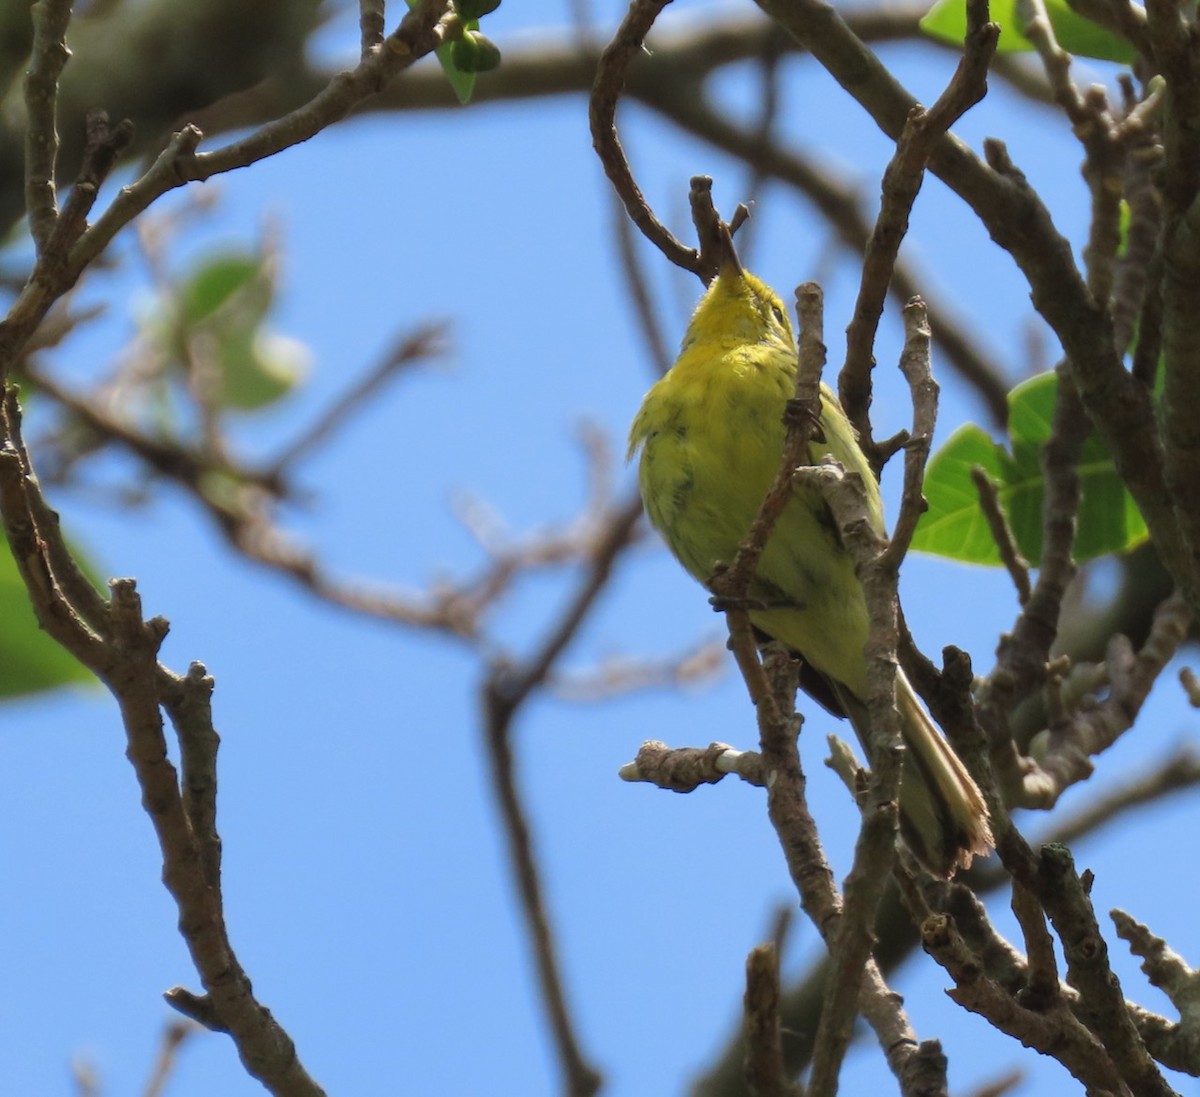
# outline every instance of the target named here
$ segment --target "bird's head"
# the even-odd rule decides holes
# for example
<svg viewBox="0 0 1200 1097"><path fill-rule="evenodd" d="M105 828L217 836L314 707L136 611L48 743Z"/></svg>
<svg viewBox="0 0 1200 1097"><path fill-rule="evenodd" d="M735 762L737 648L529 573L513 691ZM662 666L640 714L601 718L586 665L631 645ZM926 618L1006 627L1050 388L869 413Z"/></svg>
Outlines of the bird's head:
<svg viewBox="0 0 1200 1097"><path fill-rule="evenodd" d="M683 343L684 349L699 342L716 346L732 346L752 344L769 344L794 352L795 340L787 312L780 297L766 284L742 267L730 243L724 250L718 273L700 302L693 316Z"/></svg>

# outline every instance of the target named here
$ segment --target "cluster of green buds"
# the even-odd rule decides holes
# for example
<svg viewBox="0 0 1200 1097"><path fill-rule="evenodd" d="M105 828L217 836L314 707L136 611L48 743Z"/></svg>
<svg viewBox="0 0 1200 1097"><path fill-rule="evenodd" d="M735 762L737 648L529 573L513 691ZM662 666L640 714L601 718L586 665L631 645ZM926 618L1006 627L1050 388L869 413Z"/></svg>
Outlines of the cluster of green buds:
<svg viewBox="0 0 1200 1097"><path fill-rule="evenodd" d="M477 29L478 21L498 8L502 0L455 0L455 10L458 16L459 35L451 44L450 57L455 68L461 73L480 73L490 71L498 67L501 57L498 47ZM447 37L454 33L449 27Z"/></svg>

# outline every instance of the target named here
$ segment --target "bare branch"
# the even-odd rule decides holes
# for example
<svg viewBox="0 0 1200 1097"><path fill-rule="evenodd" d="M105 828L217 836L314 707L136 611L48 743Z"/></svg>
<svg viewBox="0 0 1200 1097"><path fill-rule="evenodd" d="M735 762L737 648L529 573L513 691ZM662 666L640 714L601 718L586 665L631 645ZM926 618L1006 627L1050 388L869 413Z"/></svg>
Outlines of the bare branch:
<svg viewBox="0 0 1200 1097"><path fill-rule="evenodd" d="M1052 844L1041 849L1038 869L1033 885L1061 941L1067 968L1067 981L1080 993L1073 1010L1100 1041L1117 1070L1134 1094L1174 1097L1172 1089L1162 1077L1137 1030L1122 993L1120 981L1108 964L1107 951L1089 898L1090 874L1082 879L1076 872L1070 853L1063 847Z"/></svg>
<svg viewBox="0 0 1200 1097"><path fill-rule="evenodd" d="M1051 728L1043 758L1035 766L1029 758L1020 763L1020 783L1013 791L1015 802L1042 807L1052 806L1067 787L1091 775L1093 765L1090 759L1108 748L1119 736L1131 727L1152 687L1187 635L1193 614L1178 595L1168 598L1157 610L1149 639L1135 655L1126 639L1118 634L1111 639L1106 664L1107 696L1103 701L1081 704L1078 711Z"/></svg>
<svg viewBox="0 0 1200 1097"><path fill-rule="evenodd" d="M1014 784L1013 747L1009 716L1016 701L1044 683L1050 651L1057 634L1063 598L1076 567L1072 553L1081 488L1078 467L1079 454L1091 428L1071 372L1060 365L1056 400L1050 436L1041 453L1045 490L1042 512L1042 556L1037 580L1010 633L1001 637L996 667L978 692L980 719L986 728L1006 792Z"/></svg>
<svg viewBox="0 0 1200 1097"><path fill-rule="evenodd" d="M714 679L722 673L725 665L725 645L713 641L700 643L677 655L659 659L611 656L602 660L591 670L564 672L553 675L548 686L557 697L571 702L595 702L643 690L665 688L683 688Z"/></svg>
<svg viewBox="0 0 1200 1097"><path fill-rule="evenodd" d="M796 745L796 719L793 703L797 686L795 662L784 652L768 649L766 679L771 696L756 706L764 764L768 773L768 812L805 911L831 948L838 936L843 906L805 799L805 781ZM862 971L857 1007L873 1028L906 1097L919 1093L942 1093L945 1089L945 1061L934 1042L918 1043L899 999L888 988L874 959L868 959Z"/></svg>
<svg viewBox="0 0 1200 1097"><path fill-rule="evenodd" d="M1011 906L1021 928L1026 947L1028 976L1026 984L1020 992L1020 1002L1024 1007L1040 1013L1060 1006L1062 997L1053 940L1046 923L1045 915L1032 891L1021 881L1014 879Z"/></svg>
<svg viewBox="0 0 1200 1097"><path fill-rule="evenodd" d="M383 46L385 38L385 0L359 0L360 20L361 55L364 60Z"/></svg>
<svg viewBox="0 0 1200 1097"><path fill-rule="evenodd" d="M1163 991L1178 1011L1191 1032L1193 1042L1200 1041L1200 1033L1197 1029L1196 1019L1200 1012L1200 973L1188 966L1180 956L1161 938L1153 934L1150 929L1121 910L1112 910L1110 914L1119 936L1129 944L1131 952L1143 960L1141 967L1153 985Z"/></svg>
<svg viewBox="0 0 1200 1097"><path fill-rule="evenodd" d="M508 842L510 861L533 946L543 999L548 1013L566 1089L574 1097L589 1097L599 1090L603 1078L583 1054L569 1010L528 823L515 776L512 741L514 719L529 696L547 680L555 664L577 632L607 582L614 561L629 540L641 512L641 499L635 496L614 512L595 548L580 585L540 645L523 665L495 661L481 690L485 734L492 777Z"/></svg>
<svg viewBox="0 0 1200 1097"><path fill-rule="evenodd" d="M914 105L908 116L883 178L881 208L864 257L860 287L853 317L847 331L847 356L839 378L840 399L878 473L880 463L874 453L869 416L870 377L876 333L901 243L907 233L911 211L922 184L932 148L965 112L985 96L987 71L1000 33L997 24L983 23L968 30L963 58L945 91L929 111Z"/></svg>
<svg viewBox="0 0 1200 1097"><path fill-rule="evenodd" d="M163 1097L168 1083L177 1066L179 1052L183 1045L200 1031L198 1026L184 1020L173 1020L164 1027L160 1040L160 1045L154 1066L140 1097Z"/></svg>
<svg viewBox="0 0 1200 1097"><path fill-rule="evenodd" d="M953 976L956 986L947 993L955 1002L987 1019L990 1024L1028 1046L1057 1059L1092 1092L1127 1093L1127 1089L1101 1044L1072 1014L1064 1004L1045 1012L1024 1009L1001 987L982 972L974 955L957 931L953 920L944 914L928 918L921 928L924 948Z"/></svg>
<svg viewBox="0 0 1200 1097"><path fill-rule="evenodd" d="M82 613L66 597L76 580L59 583L53 562L70 557L56 522L39 523L38 516L48 512L20 441L20 419L10 393L2 415L8 438L0 454L0 509L9 543L40 623L56 640L105 682L118 702L127 736L127 754L141 787L144 806L154 826L163 859L163 880L178 907L180 930L206 990L203 998L217 1027L231 1034L247 1071L279 1097L319 1097L323 1092L301 1066L290 1037L257 1000L230 944L216 881L219 865L219 842L215 830L215 763L211 757L197 766L197 751L215 750L216 734L209 724L206 738L197 734L196 722L208 719L207 688L201 680L187 685L158 663L156 654L168 628L164 618L144 619L133 581L113 580L104 623L91 627L83 614L96 611L90 599ZM189 814L175 769L168 757L161 712L164 678L175 710L190 728L189 741L181 743L186 766L195 777L188 789ZM204 826L209 832L198 839L193 824ZM195 704L195 686L203 690L203 702Z"/></svg>
<svg viewBox="0 0 1200 1097"><path fill-rule="evenodd" d="M978 861L949 885L926 875L921 879L940 888L947 909L987 976L1009 995L1025 986L1025 959L989 926L979 896L1010 887L1011 878L999 863ZM1071 843L1126 818L1129 811L1200 784L1200 758L1185 747L1164 761L1055 823L1050 830L1039 836L1039 843ZM790 1074L798 1074L809 1060L829 977L830 959L826 953L784 995L782 1003L783 1023L792 1036L786 1047ZM875 929L875 954L883 974L892 970L920 943L915 926L893 888L886 892ZM1176 1069L1191 1069L1200 1057L1179 1040L1176 1029L1164 1020L1129 1005L1154 1057ZM745 1054L741 1031L720 1053L711 1069L693 1087L693 1097L718 1097L736 1088ZM922 922L935 911L924 902L912 915Z"/></svg>
<svg viewBox="0 0 1200 1097"><path fill-rule="evenodd" d="M1150 395L1129 376L1113 343L1111 318L1103 302L1097 302L1080 276L1068 241L1059 233L1043 203L1011 161L1001 142L985 142L986 165L949 133L937 143L930 158L930 168L970 205L997 243L1010 252L1030 284L1034 304L1054 330L1068 355L1087 409L1113 455L1117 469L1140 506L1168 570L1188 593L1200 591L1200 564L1193 553L1200 537L1184 537L1174 515ZM758 0L758 4L807 47L889 136L898 139L914 100L824 0ZM1189 310L1200 325L1200 307ZM1200 491L1198 475L1191 488ZM1200 178L1200 170L1187 178Z"/></svg>
<svg viewBox="0 0 1200 1097"><path fill-rule="evenodd" d="M648 351L655 375L660 376L666 373L672 362L673 356L663 330L659 314L651 299L650 286L643 267L637 256L632 225L619 198L614 193L612 203L612 220L616 239L617 251L629 296L642 337L643 342Z"/></svg>
<svg viewBox="0 0 1200 1097"><path fill-rule="evenodd" d="M677 792L691 792L703 784L715 784L728 774L736 774L749 784L765 787L766 782L761 755L751 751L740 751L724 743L712 743L708 748L668 748L666 744L655 739L642 743L634 761L622 766L618 774L624 781L652 783L661 788Z"/></svg>
<svg viewBox="0 0 1200 1097"><path fill-rule="evenodd" d="M932 374L928 315L924 302L915 297L904 308L905 341L899 366L909 386L913 408L913 422L905 446L904 480L900 508L889 542L875 565L884 573L898 570L909 547L920 517L927 508L922 488L937 417L939 388Z"/></svg>
<svg viewBox="0 0 1200 1097"><path fill-rule="evenodd" d="M626 79L626 70L635 55L642 49L646 35L669 0L634 0L616 33L601 55L592 88L589 106L589 120L594 148L630 218L650 241L672 262L689 271L698 271L699 252L680 243L655 216L637 185L617 135L615 120L617 103Z"/></svg>
<svg viewBox="0 0 1200 1097"><path fill-rule="evenodd" d="M783 1063L779 1005L780 992L778 951L772 943L758 946L749 953L746 965L746 989L744 999L746 1050L746 1075L748 1084L755 1097L800 1097L801 1089L788 1081Z"/></svg>
<svg viewBox="0 0 1200 1097"><path fill-rule="evenodd" d="M72 0L41 0L31 5L34 30L34 41L25 81L26 130L25 141L25 199L30 231L39 250L45 247L56 225L58 216L56 176L59 143L57 125L58 81L71 53L64 41L72 10Z"/></svg>
<svg viewBox="0 0 1200 1097"><path fill-rule="evenodd" d="M564 1092L572 1097L591 1097L601 1089L603 1077L584 1055L568 1005L552 929L533 846L532 836L516 780L511 739L511 711L500 697L497 683L502 675L494 672L485 694L485 732L492 777L508 842L511 867L518 889L526 924L533 946L543 1003L548 1013L563 1078Z"/></svg>
<svg viewBox="0 0 1200 1097"><path fill-rule="evenodd" d="M337 75L307 103L242 138L209 153L196 153L203 135L197 127L189 125L180 130L147 173L121 191L101 217L72 248L64 275L69 284L104 250L119 231L164 194L191 181L202 181L222 173L245 167L313 137L324 128L341 119L415 61L431 52L442 39L447 0L429 0L406 12L397 29L352 71Z"/></svg>

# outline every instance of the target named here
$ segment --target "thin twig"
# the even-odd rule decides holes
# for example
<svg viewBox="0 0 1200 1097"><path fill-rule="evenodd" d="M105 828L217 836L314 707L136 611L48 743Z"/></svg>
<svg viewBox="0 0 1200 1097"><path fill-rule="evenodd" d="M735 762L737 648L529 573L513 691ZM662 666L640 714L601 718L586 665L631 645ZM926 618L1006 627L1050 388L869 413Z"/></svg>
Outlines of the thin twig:
<svg viewBox="0 0 1200 1097"><path fill-rule="evenodd" d="M910 389L913 411L912 425L905 447L904 477L900 510L887 545L876 564L881 572L897 571L902 564L921 516L927 508L921 491L937 419L939 387L933 377L931 359L931 331L924 301L915 297L905 307L903 315L905 338L899 365Z"/></svg>
<svg viewBox="0 0 1200 1097"><path fill-rule="evenodd" d="M903 750L899 714L896 707L897 639L896 592L898 573L881 565L881 534L872 526L862 483L836 466L823 465L798 469L794 475L824 498L851 554L865 594L870 627L864 651L868 667L869 750L872 766L853 863L844 885L845 902L836 933L830 935L831 975L827 1000L819 1022L808 1089L812 1097L836 1094L841 1066L853 1032L859 997L857 990L874 941L871 928L895 856L900 778Z"/></svg>
<svg viewBox="0 0 1200 1097"><path fill-rule="evenodd" d="M1034 894L1022 881L1013 880L1011 907L1021 928L1026 950L1028 975L1026 984L1021 993L1021 1005L1039 1012L1044 1012L1058 1005L1061 995L1057 963L1053 939L1046 924L1045 915Z"/></svg>
<svg viewBox="0 0 1200 1097"><path fill-rule="evenodd" d="M672 357L660 320L660 315L651 298L650 285L636 251L632 223L618 197L612 194L612 217L618 257L624 277L627 293L655 374L661 377L670 368Z"/></svg>
<svg viewBox="0 0 1200 1097"><path fill-rule="evenodd" d="M511 866L534 951L543 1001L548 1012L566 1090L573 1097L590 1097L599 1090L603 1078L584 1056L568 1004L529 826L516 779L512 742L514 721L522 705L536 688L544 683L607 582L614 561L629 540L641 511L640 498L634 496L615 512L604 536L597 544L579 588L537 650L520 667L495 663L482 688L485 737L493 782L508 843Z"/></svg>
<svg viewBox="0 0 1200 1097"><path fill-rule="evenodd" d="M594 148L630 218L650 241L673 263L692 272L698 270L699 251L685 246L656 218L635 181L617 134L615 121L617 104L625 82L626 70L632 60L642 49L646 35L669 0L634 0L612 40L602 53L598 64L589 102L589 120Z"/></svg>
<svg viewBox="0 0 1200 1097"><path fill-rule="evenodd" d="M27 115L25 141L25 200L30 232L39 250L44 247L55 227L58 215L56 180L59 141L57 127L58 81L70 55L65 38L71 15L72 0L39 0L31 5L34 33L32 49L24 86L24 98Z"/></svg>
<svg viewBox="0 0 1200 1097"><path fill-rule="evenodd" d="M1058 388L1050 435L1041 452L1045 488L1042 513L1042 550L1037 579L1010 632L1001 637L996 667L978 691L980 720L986 728L996 759L1003 764L1012 758L1009 716L1017 701L1043 684L1052 646L1056 638L1063 599L1076 569L1073 554L1077 513L1082 491L1077 461L1091 427L1071 371L1063 363L1058 370ZM1008 790L1016 780L1011 766L1001 768L1000 778Z"/></svg>
<svg viewBox="0 0 1200 1097"><path fill-rule="evenodd" d="M194 662L182 678L159 668L159 690L162 703L169 715L179 743L181 776L180 780L183 808L189 822L201 867L217 902L223 905L223 896L220 889L222 845L217 829L217 757L220 739L214 725L211 700L215 682L202 663Z"/></svg>
<svg viewBox="0 0 1200 1097"><path fill-rule="evenodd" d="M1106 698L1079 705L1079 710L1053 726L1042 758L1035 764L1032 759L1022 759L1018 766L1018 784L1009 790L1012 803L1046 808L1053 805L1065 789L1089 776L1094 768L1091 759L1111 746L1134 722L1151 689L1188 634L1194 616L1182 597L1175 593L1157 607L1151 631L1143 647L1135 653L1127 639L1118 634L1111 639L1105 663Z"/></svg>
<svg viewBox="0 0 1200 1097"><path fill-rule="evenodd" d="M163 1097L168 1083L178 1064L179 1051L186 1042L201 1031L200 1026L185 1020L175 1020L168 1023L164 1028L160 1038L160 1045L152 1071L142 1092L141 1097Z"/></svg>
<svg viewBox="0 0 1200 1097"><path fill-rule="evenodd" d="M756 707L764 766L768 772L768 811L803 908L830 948L836 939L842 912L842 902L806 801L806 784L797 749L797 720L793 707L797 687L796 664L787 653L768 647L766 675L768 694ZM933 1046L918 1043L899 997L889 989L874 959L868 959L862 972L857 1005L874 1031L905 1097L921 1092L938 1093L945 1090L945 1059L938 1059Z"/></svg>
<svg viewBox="0 0 1200 1097"><path fill-rule="evenodd" d="M786 35L772 27L775 32L766 37L757 61L761 90L758 96L759 116L754 127L756 143L761 146L773 145L782 101L781 90L781 63L788 41ZM757 198L770 179L761 162L756 160L750 163L750 175L745 187L745 202L748 208L754 209ZM738 238L740 255L752 267L751 242L756 237L755 222L751 220Z"/></svg>
<svg viewBox="0 0 1200 1097"><path fill-rule="evenodd" d="M1030 567L1017 546L1015 536L1001 505L997 487L984 469L976 466L969 471L977 493L980 506L1001 559L1016 589L1019 605L1025 606L1031 594Z"/></svg>
<svg viewBox="0 0 1200 1097"><path fill-rule="evenodd" d="M100 188L131 139L132 131L128 123L110 126L105 112L93 111L88 114L86 126L87 137L81 169L62 209L40 247L38 261L0 328L0 385L5 384L16 363L23 355L30 340L57 300L72 288L82 269L75 269L70 262L70 252L80 238L87 235L87 218L96 201Z"/></svg>
<svg viewBox="0 0 1200 1097"><path fill-rule="evenodd" d="M859 293L847 335L846 362L839 376L839 397L878 473L880 463L871 440L869 410L874 341L901 243L907 232L911 211L924 179L926 166L935 146L956 121L985 96L987 71L1000 34L998 25L979 21L986 16L986 7L968 6L970 24L961 60L951 80L932 108L912 107L883 177L881 207L864 256Z"/></svg>
<svg viewBox="0 0 1200 1097"><path fill-rule="evenodd" d="M661 658L620 656L614 655L601 659L591 670L574 670L553 675L547 683L555 698L573 702L598 702L640 691L665 688L680 689L715 680L725 669L725 644L710 640L699 642L678 654Z"/></svg>
<svg viewBox="0 0 1200 1097"><path fill-rule="evenodd" d="M533 839L517 783L511 740L511 723L502 706L489 705L485 710L486 743L492 778L508 843L510 859L528 932L532 941L543 1004L547 1011L563 1078L564 1093L572 1097L592 1097L602 1086L602 1075L588 1061L582 1049L568 1003L549 915L533 845ZM496 695L489 693L488 702Z"/></svg>
<svg viewBox="0 0 1200 1097"><path fill-rule="evenodd" d="M1119 125L1120 138L1127 150L1122 188L1129 214L1125 243L1117 262L1112 304L1115 346L1125 351L1137 336L1131 373L1145 385L1154 386L1161 343L1162 278L1160 249L1163 207L1158 181L1164 155L1159 137L1164 95L1161 81L1156 81L1139 102L1131 84L1125 85L1127 110Z"/></svg>
<svg viewBox="0 0 1200 1097"><path fill-rule="evenodd" d="M1164 992L1180 1015L1179 1023L1171 1024L1147 1011L1131 1010L1133 1020L1152 1055L1164 1065L1195 1072L1194 1065L1200 1055L1200 972L1188 965L1164 940L1123 910L1115 909L1109 911L1118 935L1128 943L1131 952L1142 959L1141 969L1152 984Z"/></svg>
<svg viewBox="0 0 1200 1097"><path fill-rule="evenodd" d="M1111 968L1089 895L1090 881L1077 874L1072 856L1064 847L1053 845L1041 849L1037 873L1031 882L1060 939L1067 968L1067 981L1080 993L1073 1010L1099 1040L1132 1093L1149 1097L1176 1097L1147 1050L1128 1009L1119 978Z"/></svg>
<svg viewBox="0 0 1200 1097"><path fill-rule="evenodd" d="M146 173L122 191L70 251L65 276L73 281L109 244L115 235L162 195L189 182L198 181L250 165L304 141L345 116L401 72L429 53L440 43L448 0L429 0L406 12L397 29L353 71L339 74L304 105L229 144L206 154L196 152L203 135L197 127L185 124Z"/></svg>

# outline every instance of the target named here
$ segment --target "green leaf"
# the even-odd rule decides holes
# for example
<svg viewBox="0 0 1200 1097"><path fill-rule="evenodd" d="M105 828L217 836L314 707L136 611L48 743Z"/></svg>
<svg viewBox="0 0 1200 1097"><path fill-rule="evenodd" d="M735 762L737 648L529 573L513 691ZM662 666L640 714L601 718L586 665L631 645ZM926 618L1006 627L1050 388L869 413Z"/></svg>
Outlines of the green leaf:
<svg viewBox="0 0 1200 1097"><path fill-rule="evenodd" d="M1126 64L1132 63L1138 54L1129 43L1101 26L1079 15L1068 6L1065 0L1046 0L1047 13L1059 45L1073 55ZM961 47L966 33L966 0L938 0L920 21L921 29L932 38ZM1034 46L1022 32L1022 22L1017 15L1016 0L991 0L989 17L1003 28L998 45L998 52L1020 52L1033 50Z"/></svg>
<svg viewBox="0 0 1200 1097"><path fill-rule="evenodd" d="M0 536L0 699L11 699L47 691L71 684L95 681L94 677L65 650L39 628L22 581L6 540Z"/></svg>
<svg viewBox="0 0 1200 1097"><path fill-rule="evenodd" d="M262 257L240 253L227 253L209 258L190 274L179 293L180 320L185 324L196 324L208 319L236 295L250 287L263 268Z"/></svg>
<svg viewBox="0 0 1200 1097"><path fill-rule="evenodd" d="M476 73L462 71L457 67L453 58L453 49L457 42L443 42L435 51L444 72L461 105L465 105L471 100L476 79Z"/></svg>
<svg viewBox="0 0 1200 1097"><path fill-rule="evenodd" d="M996 445L987 433L974 424L966 424L955 431L927 465L924 489L929 508L921 518L912 543L913 549L972 563L995 565L1000 563L1000 557L979 503L977 491L971 478L971 468L981 466L995 483L1008 481L1012 460L1003 448Z"/></svg>
<svg viewBox="0 0 1200 1097"><path fill-rule="evenodd" d="M980 427L969 423L954 433L928 463L924 491L930 507L920 521L913 543L915 549L971 563L998 565L1001 561L983 513L971 475L972 467L981 467L996 486L1000 503L1021 553L1035 567L1041 562L1044 486L1039 453L1050 432L1058 384L1057 375L1048 372L1019 385L1008 395L1010 452L994 442ZM1074 553L1079 561L1128 550L1147 538L1148 532L1135 504L1118 476L1110 456L1099 436L1093 432L1083 445L1078 469L1082 491Z"/></svg>
<svg viewBox="0 0 1200 1097"><path fill-rule="evenodd" d="M446 39L436 48L435 53L456 96L462 105L466 105L472 97L476 76L474 72L464 72L457 67L453 59L453 47L456 42ZM459 25L463 32L478 29L478 19L459 20ZM421 0L405 0L409 9L416 9Z"/></svg>

